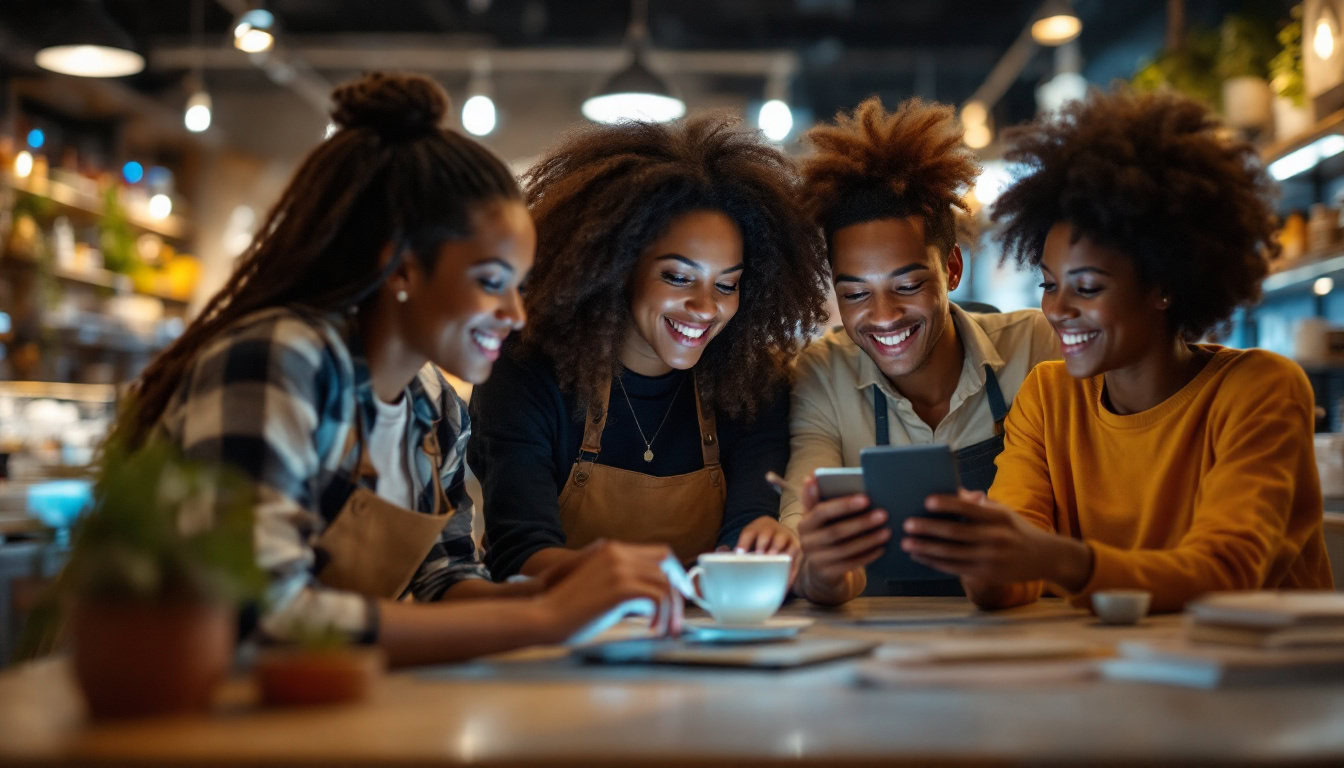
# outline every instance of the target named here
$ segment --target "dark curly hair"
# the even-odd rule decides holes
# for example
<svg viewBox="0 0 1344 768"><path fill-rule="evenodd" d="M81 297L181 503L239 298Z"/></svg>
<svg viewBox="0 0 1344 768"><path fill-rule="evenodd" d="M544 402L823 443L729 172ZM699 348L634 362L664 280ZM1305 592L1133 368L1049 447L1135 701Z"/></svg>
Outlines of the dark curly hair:
<svg viewBox="0 0 1344 768"><path fill-rule="evenodd" d="M1025 165L1028 174L1005 190L993 207L992 221L1003 223L1004 258L1039 267L1047 233L1058 222L1071 224L1073 234L1122 251L1134 260L1141 283L1159 288L1170 299L1169 320L1174 334L1189 340L1199 339L1228 319L1237 306L1257 302L1269 262L1279 248L1273 237L1275 218L1272 202L1275 189L1252 146L1227 135L1218 119L1201 103L1166 91L1141 95L1119 85L1108 92L1095 90L1058 114L1008 132L1006 161Z"/></svg>
<svg viewBox="0 0 1344 768"><path fill-rule="evenodd" d="M132 449L140 444L157 422L199 352L244 315L271 307L288 306L319 313L342 312L370 303L389 274L409 254L432 270L441 242L470 237L470 212L487 200L521 200L521 191L507 167L478 142L440 126L449 106L447 94L431 79L417 74L372 72L334 89L331 117L339 129L309 153L269 213L229 279L176 341L151 362L135 386L134 406L120 416L115 436ZM379 252L388 242L397 243L396 255L386 266L379 263Z"/></svg>
<svg viewBox="0 0 1344 768"><path fill-rule="evenodd" d="M921 216L925 223L926 240L946 255L957 241L956 211L969 212L962 195L981 172L973 153L963 144L961 127L951 106L925 102L917 98L904 101L894 112L887 113L878 97L870 97L849 114L839 113L834 124L816 126L805 135L817 151L803 164L803 189L805 205L814 221L824 230L828 246L835 231L844 227L876 219Z"/></svg>
<svg viewBox="0 0 1344 768"><path fill-rule="evenodd" d="M698 366L702 397L732 417L750 417L787 376L789 363L807 337L825 321L827 270L819 235L798 206L796 173L792 162L730 117L708 115L673 124L631 122L580 129L525 174L524 181L538 236L536 259L524 301L529 318L522 340L551 358L562 389L576 395L578 411L610 382L618 367L618 349L631 324L628 283L642 251L680 215L697 210L719 210L735 222L742 235L745 265L737 314L706 349ZM581 328L585 343L572 341Z"/></svg>

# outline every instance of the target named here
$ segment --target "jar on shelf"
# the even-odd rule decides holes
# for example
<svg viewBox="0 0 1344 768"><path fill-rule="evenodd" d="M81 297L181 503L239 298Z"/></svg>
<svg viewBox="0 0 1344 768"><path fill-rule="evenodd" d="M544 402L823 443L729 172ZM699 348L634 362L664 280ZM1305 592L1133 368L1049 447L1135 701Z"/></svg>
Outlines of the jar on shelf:
<svg viewBox="0 0 1344 768"><path fill-rule="evenodd" d="M1339 234L1339 211L1324 203L1314 203L1310 209L1310 216L1306 226L1306 244L1308 252L1319 252L1329 250L1338 242Z"/></svg>
<svg viewBox="0 0 1344 768"><path fill-rule="evenodd" d="M1306 250L1307 232L1307 225L1305 217L1299 211L1293 211L1284 221L1278 237L1281 248L1280 258L1284 260L1293 260L1301 257Z"/></svg>

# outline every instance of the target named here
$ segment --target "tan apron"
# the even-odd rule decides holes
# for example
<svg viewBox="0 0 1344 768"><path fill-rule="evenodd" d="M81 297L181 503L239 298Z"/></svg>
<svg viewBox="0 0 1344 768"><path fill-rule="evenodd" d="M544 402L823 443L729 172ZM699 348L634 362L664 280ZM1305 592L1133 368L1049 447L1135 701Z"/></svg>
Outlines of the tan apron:
<svg viewBox="0 0 1344 768"><path fill-rule="evenodd" d="M588 406L582 448L559 499L560 520L569 548L578 549L599 538L638 543L666 543L684 564L691 564L699 554L714 550L722 524L726 489L719 457L719 448L714 413L702 406L697 384L694 388L704 468L692 472L668 477L658 477L596 463L607 415L609 388Z"/></svg>
<svg viewBox="0 0 1344 768"><path fill-rule="evenodd" d="M356 592L372 597L395 599L401 596L455 511L446 501L439 472L440 447L437 441L437 421L426 435L422 448L430 459L434 488L434 507L432 515L399 506L384 499L358 482L334 520L319 537L317 547L325 551L329 557L317 576L326 586ZM366 442L357 405L356 422L348 437L343 458L358 449L357 480L376 479L377 473L367 455Z"/></svg>

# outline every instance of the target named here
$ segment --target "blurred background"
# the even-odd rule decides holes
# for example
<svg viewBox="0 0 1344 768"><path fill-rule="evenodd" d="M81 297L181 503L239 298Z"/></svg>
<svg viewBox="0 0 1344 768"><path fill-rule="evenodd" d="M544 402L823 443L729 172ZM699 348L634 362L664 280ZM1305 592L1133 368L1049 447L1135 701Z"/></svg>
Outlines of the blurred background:
<svg viewBox="0 0 1344 768"><path fill-rule="evenodd" d="M80 478L111 421L116 395L222 283L299 160L328 131L328 95L334 85L373 68L414 70L434 76L454 98L451 124L475 135L521 173L571 126L632 115L661 120L708 109L735 112L790 154L805 155L804 131L876 93L891 107L913 95L954 104L986 170L970 194L977 216L968 228L986 236L984 211L1014 172L1000 161L1002 131L1118 79L1146 88L1174 87L1216 106L1234 130L1257 143L1272 175L1281 183L1282 250L1259 306L1238 315L1224 338L1230 345L1267 347L1302 361L1317 389L1322 431L1337 431L1344 373L1344 296L1333 287L1344 275L1339 209L1344 187L1344 0L1073 0L170 0L8 0L0 5L0 538L0 627L23 591L6 588L6 574L41 574L45 549L22 549L28 536L61 536L88 493ZM972 272L955 297L1012 309L1038 305L1037 277L1002 265L992 237L967 237Z"/></svg>

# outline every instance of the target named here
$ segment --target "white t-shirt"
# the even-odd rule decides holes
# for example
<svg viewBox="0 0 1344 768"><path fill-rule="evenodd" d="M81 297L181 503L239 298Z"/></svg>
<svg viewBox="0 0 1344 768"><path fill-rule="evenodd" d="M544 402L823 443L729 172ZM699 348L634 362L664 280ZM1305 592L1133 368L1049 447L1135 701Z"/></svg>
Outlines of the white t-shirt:
<svg viewBox="0 0 1344 768"><path fill-rule="evenodd" d="M397 402L389 404L375 396L373 400L376 412L375 421L369 433L369 457L378 475L376 490L377 495L390 502L405 508L414 508L414 491L405 447L409 416L410 398L404 394Z"/></svg>

